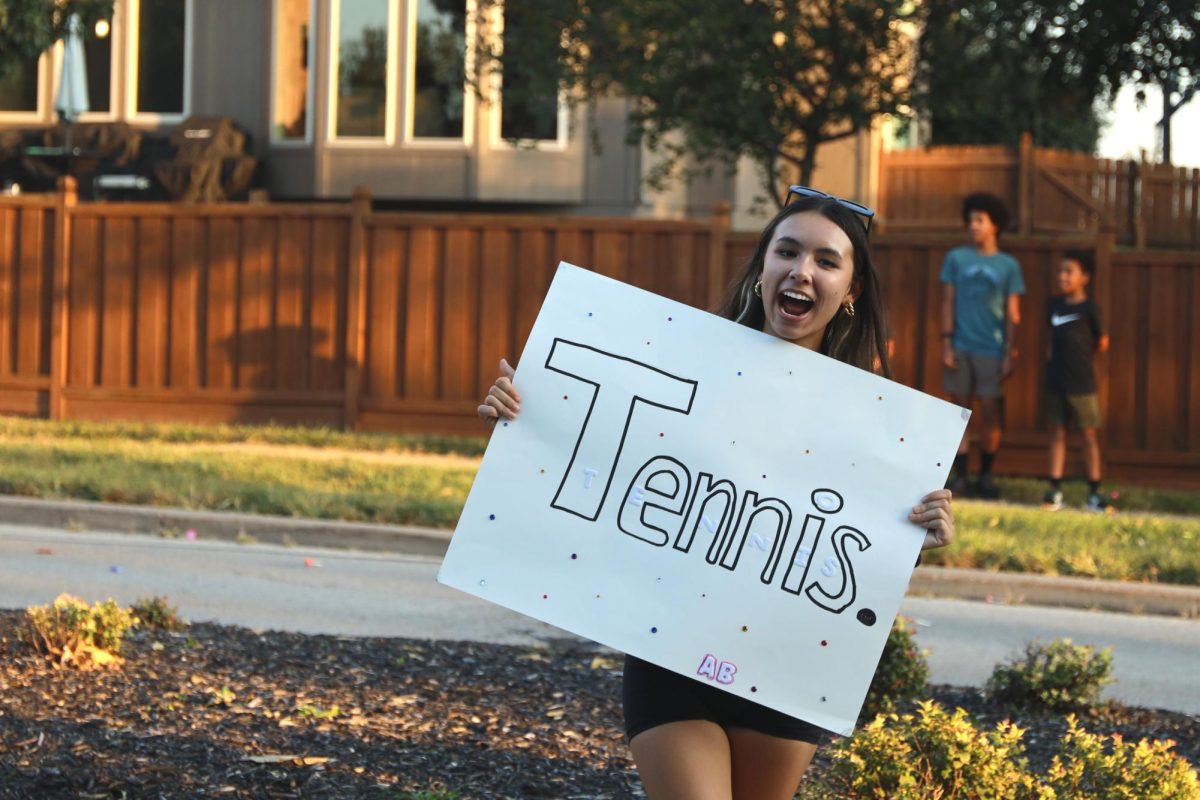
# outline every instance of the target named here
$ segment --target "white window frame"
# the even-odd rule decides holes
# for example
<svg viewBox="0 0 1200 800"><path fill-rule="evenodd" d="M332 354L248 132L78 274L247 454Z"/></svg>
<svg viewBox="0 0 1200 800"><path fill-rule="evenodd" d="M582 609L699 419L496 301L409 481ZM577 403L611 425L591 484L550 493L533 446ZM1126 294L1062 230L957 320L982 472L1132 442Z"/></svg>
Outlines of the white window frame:
<svg viewBox="0 0 1200 800"><path fill-rule="evenodd" d="M475 94L466 78L474 69L475 52L474 48L476 0L466 0L463 102L463 134L459 137L417 137L413 132L415 121L416 41L419 12L419 1L406 2L406 22L405 26L406 42L406 57L404 66L405 84L403 118L403 136L402 145L409 147L456 149L466 149L473 145L474 139L476 105Z"/></svg>
<svg viewBox="0 0 1200 800"><path fill-rule="evenodd" d="M272 147L286 148L295 147L310 147L313 143L314 130L316 46L319 27L317 20L317 0L309 0L309 32L307 48L306 113L304 138L285 139L276 137L276 126L276 49L278 40L279 0L273 0L272 5L270 76L269 142Z"/></svg>
<svg viewBox="0 0 1200 800"><path fill-rule="evenodd" d="M491 148L499 150L519 151L530 150L549 152L565 152L569 143L569 135L570 109L564 94L560 92L557 99L558 108L556 124L557 134L555 139L519 139L514 142L502 137L503 95L502 79L497 77L497 99L495 111L491 116Z"/></svg>
<svg viewBox="0 0 1200 800"><path fill-rule="evenodd" d="M120 0L117 4L128 10L128 17L124 27L128 35L125 47L125 73L123 83L125 90L125 118L129 123L145 125L178 124L191 115L192 100L194 33L194 0L185 0L182 109L179 113L137 112L137 82L140 66L138 56L140 4L142 0Z"/></svg>
<svg viewBox="0 0 1200 800"><path fill-rule="evenodd" d="M6 110L0 111L0 123L42 123L53 116L53 97L51 91L55 84L52 83L54 76L54 63L52 59L52 50L47 50L40 55L36 63L37 71L36 106L33 111L12 111Z"/></svg>
<svg viewBox="0 0 1200 800"><path fill-rule="evenodd" d="M118 120L120 107L120 94L119 90L122 71L120 64L124 39L124 20L123 9L130 0L118 0L114 4L109 33L110 42L109 91L109 112L88 111L80 116L79 122L111 122ZM55 87L57 88L62 67L62 61L65 45L61 40L56 47L56 68ZM89 95L89 106L91 100Z"/></svg>
<svg viewBox="0 0 1200 800"><path fill-rule="evenodd" d="M503 77L501 73L493 72L490 77L491 89L490 95L494 100L494 105L489 116L489 147L494 150L519 151L565 152L569 143L569 134L570 110L564 93L560 91L557 98L557 110L556 139L519 139L514 142L502 137L503 97ZM503 48L504 22L503 9L499 8L489 20L491 26L500 40L501 49Z"/></svg>
<svg viewBox="0 0 1200 800"><path fill-rule="evenodd" d="M388 1L387 66L385 80L385 132L383 137L349 136L337 136L338 77L340 68L340 11L343 2L352 2L356 0L331 0L329 43L330 59L327 80L328 111L325 138L329 146L337 148L356 149L374 149L394 146L396 139L396 113L399 76L398 52L399 38L399 2L392 0Z"/></svg>

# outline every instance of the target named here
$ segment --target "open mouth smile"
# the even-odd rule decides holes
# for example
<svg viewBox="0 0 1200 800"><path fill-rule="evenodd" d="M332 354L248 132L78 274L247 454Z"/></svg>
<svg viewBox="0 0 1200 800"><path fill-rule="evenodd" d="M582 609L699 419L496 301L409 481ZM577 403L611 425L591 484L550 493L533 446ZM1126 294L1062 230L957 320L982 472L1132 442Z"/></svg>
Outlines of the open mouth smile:
<svg viewBox="0 0 1200 800"><path fill-rule="evenodd" d="M800 319L813 309L816 301L805 293L792 290L782 290L778 296L778 307L782 315L787 318Z"/></svg>

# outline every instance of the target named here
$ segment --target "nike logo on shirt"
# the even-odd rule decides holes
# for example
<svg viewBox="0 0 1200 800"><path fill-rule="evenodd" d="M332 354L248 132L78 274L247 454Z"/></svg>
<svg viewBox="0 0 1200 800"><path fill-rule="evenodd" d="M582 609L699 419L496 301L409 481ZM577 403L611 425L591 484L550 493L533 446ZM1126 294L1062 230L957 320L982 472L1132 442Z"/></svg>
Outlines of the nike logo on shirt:
<svg viewBox="0 0 1200 800"><path fill-rule="evenodd" d="M1080 315L1078 313L1062 316L1055 314L1051 314L1051 322L1052 326L1057 327L1080 318Z"/></svg>

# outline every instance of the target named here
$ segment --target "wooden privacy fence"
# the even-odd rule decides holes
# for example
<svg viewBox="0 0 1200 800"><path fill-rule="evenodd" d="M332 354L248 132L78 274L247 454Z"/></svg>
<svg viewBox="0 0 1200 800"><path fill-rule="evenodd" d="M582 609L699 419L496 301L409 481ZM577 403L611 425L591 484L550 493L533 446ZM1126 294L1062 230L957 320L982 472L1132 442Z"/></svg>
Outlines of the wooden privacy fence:
<svg viewBox="0 0 1200 800"><path fill-rule="evenodd" d="M1081 153L1034 147L1031 136L1024 134L1019 148L984 146L939 147L885 152L881 157L879 210L882 223L891 231L941 231L962 229L961 201L969 192L986 191L1003 197L1012 212L1015 230L1022 235L1084 235L1112 229L1119 243L1137 247L1200 248L1200 169L1133 161L1100 159Z"/></svg>
<svg viewBox="0 0 1200 800"><path fill-rule="evenodd" d="M559 260L566 260L694 306L711 307L754 246L756 236L729 233L727 217L698 222L522 216L374 213L364 192L348 204L252 205L78 204L67 185L58 195L0 199L0 411L57 418L301 422L365 429L480 434L473 410L496 375L498 359L518 356ZM1096 293L1113 333L1113 351L1103 362L1108 467L1112 475L1200 488L1200 258L1193 254L1114 252L1109 234L1085 239L1020 238L1004 243L1022 262L1029 290L1019 344L1025 355L1008 388L1008 439L998 468L1031 474L1043 473L1045 440L1040 417L1045 331L1039 321L1052 284L1052 271L1065 246L1093 247L1100 263ZM959 238L891 233L873 242L889 300L897 380L935 394L940 392L938 278L941 257Z"/></svg>

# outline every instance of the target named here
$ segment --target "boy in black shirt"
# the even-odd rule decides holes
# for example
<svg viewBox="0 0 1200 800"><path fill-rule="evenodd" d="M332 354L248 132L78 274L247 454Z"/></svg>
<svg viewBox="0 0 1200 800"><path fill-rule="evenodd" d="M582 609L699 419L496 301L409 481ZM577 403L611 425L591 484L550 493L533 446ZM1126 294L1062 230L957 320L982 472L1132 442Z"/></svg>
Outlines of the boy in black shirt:
<svg viewBox="0 0 1200 800"><path fill-rule="evenodd" d="M1095 304L1088 298L1087 289L1095 270L1090 253L1071 250L1064 255L1057 274L1060 295L1048 303L1049 345L1049 360L1046 378L1046 416L1050 435L1049 464L1050 489L1044 497L1044 507L1052 511L1062 507L1061 481L1063 476L1066 448L1066 424L1069 418L1074 420L1084 437L1084 451L1089 489L1086 504L1087 510L1102 511L1106 506L1100 495L1101 463L1098 435L1101 420L1092 361L1093 354L1107 352L1109 337L1104 334Z"/></svg>

